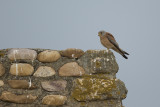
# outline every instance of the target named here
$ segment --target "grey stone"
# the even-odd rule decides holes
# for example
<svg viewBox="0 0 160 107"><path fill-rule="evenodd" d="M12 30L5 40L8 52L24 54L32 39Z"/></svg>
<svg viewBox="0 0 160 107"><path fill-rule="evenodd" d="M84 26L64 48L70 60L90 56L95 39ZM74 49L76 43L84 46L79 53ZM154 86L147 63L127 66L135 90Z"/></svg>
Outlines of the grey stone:
<svg viewBox="0 0 160 107"><path fill-rule="evenodd" d="M76 62L69 62L71 63L64 64L59 70L59 76L83 76L81 75L85 74L85 72L83 68L79 66Z"/></svg>
<svg viewBox="0 0 160 107"><path fill-rule="evenodd" d="M33 66L29 65L31 64L21 63L14 63L13 65L12 63L10 70L10 74L18 76L27 76L32 75L32 74L34 70Z"/></svg>
<svg viewBox="0 0 160 107"><path fill-rule="evenodd" d="M72 58L77 58L81 57L84 53L84 51L80 49L70 48L68 48L68 49L60 51L61 55L65 57Z"/></svg>
<svg viewBox="0 0 160 107"><path fill-rule="evenodd" d="M54 62L58 60L61 56L59 52L57 51L47 50L45 51L44 51L38 54L38 58L37 59L41 62Z"/></svg>
<svg viewBox="0 0 160 107"><path fill-rule="evenodd" d="M65 80L52 80L54 81L49 81L41 82L41 84L44 90L51 91L64 91L66 87L67 83L67 81Z"/></svg>
<svg viewBox="0 0 160 107"><path fill-rule="evenodd" d="M2 101L6 101L14 103L18 103L22 104L33 103L37 98L37 96L32 96L31 94L25 95L17 95L10 92L4 91L6 92L2 92L2 96L1 94L0 98Z"/></svg>
<svg viewBox="0 0 160 107"><path fill-rule="evenodd" d="M55 75L55 70L53 68L46 66L40 66L37 70L33 75L33 76L38 77L47 77Z"/></svg>
<svg viewBox="0 0 160 107"><path fill-rule="evenodd" d="M64 104L67 99L67 97L66 96L56 95L49 95L45 96L42 100L42 104L50 105L55 106L59 106Z"/></svg>
<svg viewBox="0 0 160 107"><path fill-rule="evenodd" d="M24 80L8 80L8 84L13 88L18 89L35 89L36 87L37 86L33 85L33 82Z"/></svg>
<svg viewBox="0 0 160 107"><path fill-rule="evenodd" d="M89 50L87 51L86 51L84 55L78 60L80 61L78 61L81 66L85 69L86 73L87 74L102 73L106 73L111 75L115 75L118 71L119 68L117 63L115 59L115 57L111 51L105 50Z"/></svg>
<svg viewBox="0 0 160 107"><path fill-rule="evenodd" d="M34 50L29 49L17 48L13 48L15 49L10 49L8 52L8 58L13 61L20 60L35 60L37 57L37 52Z"/></svg>

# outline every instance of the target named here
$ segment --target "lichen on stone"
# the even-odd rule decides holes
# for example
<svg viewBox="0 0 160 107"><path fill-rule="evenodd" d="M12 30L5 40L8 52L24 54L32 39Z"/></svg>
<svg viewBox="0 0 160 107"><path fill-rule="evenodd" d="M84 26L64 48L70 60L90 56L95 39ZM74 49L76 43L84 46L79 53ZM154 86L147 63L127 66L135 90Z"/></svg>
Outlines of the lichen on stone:
<svg viewBox="0 0 160 107"><path fill-rule="evenodd" d="M95 61L96 65L96 68L100 68L101 66L101 62L98 60Z"/></svg>
<svg viewBox="0 0 160 107"><path fill-rule="evenodd" d="M118 79L107 76L109 74L103 74L89 75L85 74L87 75L83 75L82 78L77 78L74 82L74 87L72 93L72 97L78 101L88 101L99 100L116 99L122 99L126 98L127 90L123 82Z"/></svg>
<svg viewBox="0 0 160 107"><path fill-rule="evenodd" d="M111 98L112 96L112 89L116 88L115 79L103 79L97 78L85 77L81 79L76 79L76 85L72 93L72 95L76 100L81 101L93 100L97 100Z"/></svg>
<svg viewBox="0 0 160 107"><path fill-rule="evenodd" d="M101 73L105 73L109 74L114 75L117 73L119 68L114 56L112 52L111 51L103 50L87 50L83 56L78 60L79 64L83 66L87 74L94 73L94 74ZM82 62L84 63L81 63Z"/></svg>
<svg viewBox="0 0 160 107"><path fill-rule="evenodd" d="M3 50L0 50L0 57L4 57L5 53Z"/></svg>
<svg viewBox="0 0 160 107"><path fill-rule="evenodd" d="M81 77L95 78L104 79L115 79L112 75L108 75L108 73L99 73L97 74L93 74L91 75L85 74Z"/></svg>
<svg viewBox="0 0 160 107"><path fill-rule="evenodd" d="M4 49L0 51L0 73L1 79L0 83L2 94L0 97L1 101L1 106L15 106L15 107L20 105L24 106L26 105L16 103L22 103L22 101L28 104L25 106L63 106L74 107L72 106L81 107L121 107L123 98L126 98L127 90L124 83L118 79L116 79L116 74L118 71L118 65L115 58L113 53L108 50L89 50L85 52L79 51L76 49L70 49L65 52L68 55L62 55L58 60L45 62L38 60L37 53L39 56L41 52L48 51L49 53L53 50L43 49L29 49L35 51L30 53L27 48L27 51L13 51L11 57L8 57L11 49ZM38 73L43 75L43 76L35 76L35 74L39 68L44 66L54 68L54 73L50 71L49 73L50 69L45 70L44 68L42 70L42 72ZM29 94L36 98L30 100ZM31 87L34 83L37 89ZM25 82L15 82L16 80L21 81L25 80ZM3 94L6 89L10 92ZM22 75L21 73L25 74L31 72L29 75ZM17 48L13 50L23 50L18 48ZM45 75L47 74L46 78L41 78ZM63 83L56 81L63 80ZM12 84L8 82L12 79ZM31 67L26 66L28 63ZM61 51L56 51L62 54ZM51 76L48 76L50 72ZM45 56L49 57L48 54ZM60 73L61 69L63 72ZM23 63L25 66L22 66ZM32 70L28 69L32 68ZM51 60L50 58L47 59ZM33 89L35 90L28 90Z"/></svg>

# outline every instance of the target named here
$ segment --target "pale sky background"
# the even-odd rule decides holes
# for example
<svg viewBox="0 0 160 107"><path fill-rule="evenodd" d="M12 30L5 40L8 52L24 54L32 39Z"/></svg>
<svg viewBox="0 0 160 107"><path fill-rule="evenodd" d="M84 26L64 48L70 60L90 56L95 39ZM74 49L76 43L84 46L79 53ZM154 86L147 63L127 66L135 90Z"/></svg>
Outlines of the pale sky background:
<svg viewBox="0 0 160 107"><path fill-rule="evenodd" d="M79 48L84 50L93 49L105 49L100 43L97 34L98 30L106 30L114 35L121 48L130 53L128 61L118 54L114 52L118 63L120 68L117 74L117 78L121 79L125 83L128 90L128 94L127 98L123 101L124 107L159 107L160 105L160 60L160 41L160 0L92 0L0 0L0 49L11 48L38 48L53 49L60 50L68 48Z"/></svg>

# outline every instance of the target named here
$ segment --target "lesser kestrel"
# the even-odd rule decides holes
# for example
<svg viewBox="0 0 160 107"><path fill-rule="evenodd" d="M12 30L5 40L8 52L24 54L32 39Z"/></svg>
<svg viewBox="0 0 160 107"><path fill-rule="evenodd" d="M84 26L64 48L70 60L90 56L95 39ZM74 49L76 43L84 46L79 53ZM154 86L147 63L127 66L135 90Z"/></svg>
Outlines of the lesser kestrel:
<svg viewBox="0 0 160 107"><path fill-rule="evenodd" d="M108 49L112 49L120 54L126 59L127 59L129 58L125 55L129 55L129 54L121 49L115 39L111 33L103 31L99 31L98 34L98 35L100 38L101 44Z"/></svg>

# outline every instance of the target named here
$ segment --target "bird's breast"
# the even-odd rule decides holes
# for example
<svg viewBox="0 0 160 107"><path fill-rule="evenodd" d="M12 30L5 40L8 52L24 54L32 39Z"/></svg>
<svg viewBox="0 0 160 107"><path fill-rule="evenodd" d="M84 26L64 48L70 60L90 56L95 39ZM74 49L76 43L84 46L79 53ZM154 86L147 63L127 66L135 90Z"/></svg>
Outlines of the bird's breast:
<svg viewBox="0 0 160 107"><path fill-rule="evenodd" d="M101 44L105 47L109 49L114 46L112 45L114 44L111 44L109 40L105 37L100 37Z"/></svg>

